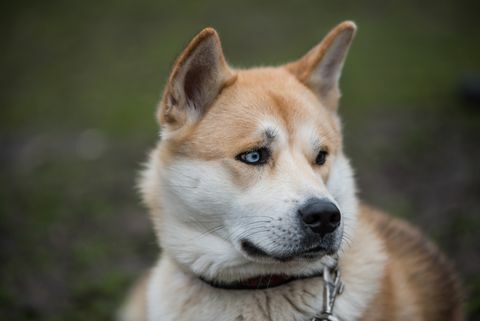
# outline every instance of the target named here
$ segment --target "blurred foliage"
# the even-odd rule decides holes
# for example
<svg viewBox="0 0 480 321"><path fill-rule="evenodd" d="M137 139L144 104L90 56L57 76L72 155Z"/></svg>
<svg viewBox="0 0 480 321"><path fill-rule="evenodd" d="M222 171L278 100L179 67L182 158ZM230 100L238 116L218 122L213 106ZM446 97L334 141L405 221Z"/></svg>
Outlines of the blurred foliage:
<svg viewBox="0 0 480 321"><path fill-rule="evenodd" d="M1 2L0 7L0 26L3 39L0 54L0 176L2 183L0 197L0 314L4 320L109 320L134 278L155 260L158 250L149 222L135 192L135 174L158 135L153 113L171 64L183 47L197 31L210 24L220 32L227 58L235 66L278 64L297 58L318 42L329 29L342 20L351 19L357 22L359 30L342 78L343 97L341 110L345 124L347 151L356 166L362 197L418 224L446 251L461 272L469 297L467 304L472 320L480 318L479 248L480 156L478 151L480 116L478 103L463 102L460 92L463 78L480 74L480 29L478 21L479 1L298 1L292 2L270 1L144 1L97 1Z"/></svg>

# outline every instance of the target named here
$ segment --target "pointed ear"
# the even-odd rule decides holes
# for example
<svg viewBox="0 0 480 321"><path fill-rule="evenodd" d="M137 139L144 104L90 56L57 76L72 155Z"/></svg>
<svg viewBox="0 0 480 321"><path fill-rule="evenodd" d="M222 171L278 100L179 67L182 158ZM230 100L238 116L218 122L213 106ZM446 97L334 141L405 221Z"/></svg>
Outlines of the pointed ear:
<svg viewBox="0 0 480 321"><path fill-rule="evenodd" d="M224 57L219 37L216 31L211 28L205 28L198 34L193 39L179 57L176 62L172 70L162 98L158 112L158 117L161 124L167 124L172 127L177 128L187 123L192 123L200 119L208 109L222 89L233 76L233 73L228 66Z"/></svg>
<svg viewBox="0 0 480 321"><path fill-rule="evenodd" d="M299 60L286 65L286 68L293 74L303 83L316 93L320 100L330 109L335 110L337 106L340 93L338 84L344 62L356 31L356 25L350 21L346 21L334 27L322 41Z"/></svg>

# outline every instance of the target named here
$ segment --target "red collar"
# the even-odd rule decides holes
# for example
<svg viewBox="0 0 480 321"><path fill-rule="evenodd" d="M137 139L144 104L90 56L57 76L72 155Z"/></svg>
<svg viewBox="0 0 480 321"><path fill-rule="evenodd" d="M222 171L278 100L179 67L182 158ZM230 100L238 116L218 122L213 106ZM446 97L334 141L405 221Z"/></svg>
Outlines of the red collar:
<svg viewBox="0 0 480 321"><path fill-rule="evenodd" d="M303 279L322 276L323 275L322 271L315 274L303 276L293 276L281 274L264 275L258 276L243 280L239 281L229 282L223 282L207 280L201 277L199 278L203 281L213 287L222 289L243 290L253 290L266 289L275 287L283 285L293 281Z"/></svg>

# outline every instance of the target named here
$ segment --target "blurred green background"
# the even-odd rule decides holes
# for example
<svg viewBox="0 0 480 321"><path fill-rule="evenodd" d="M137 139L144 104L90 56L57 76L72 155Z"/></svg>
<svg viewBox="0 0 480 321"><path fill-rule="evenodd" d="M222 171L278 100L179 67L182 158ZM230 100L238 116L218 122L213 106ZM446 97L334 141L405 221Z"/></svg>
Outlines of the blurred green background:
<svg viewBox="0 0 480 321"><path fill-rule="evenodd" d="M205 26L215 26L221 35L227 58L235 66L278 64L297 58L318 42L329 29L342 20L353 19L360 27L342 77L343 98L340 109L344 120L346 147L356 169L361 194L364 199L414 223L425 231L448 255L460 273L467 292L466 304L471 320L480 320L480 104L469 92L480 74L480 1L345 1L196 1L87 1L5 1L0 4L0 179L0 320L109 320L135 277L155 260L158 250L148 219L135 190L136 175L158 135L154 111L171 64L191 37Z"/></svg>

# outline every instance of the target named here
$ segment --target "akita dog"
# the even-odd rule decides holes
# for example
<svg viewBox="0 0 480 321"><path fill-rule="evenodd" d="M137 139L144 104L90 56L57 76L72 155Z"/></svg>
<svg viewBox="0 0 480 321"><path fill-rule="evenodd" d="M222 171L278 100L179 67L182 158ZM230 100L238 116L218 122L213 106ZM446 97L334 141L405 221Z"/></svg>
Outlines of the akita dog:
<svg viewBox="0 0 480 321"><path fill-rule="evenodd" d="M176 321L238 321L377 320L440 321L463 320L460 293L454 272L442 254L416 230L406 223L357 202L352 170L342 148L341 123L336 111L340 95L338 83L346 55L356 31L355 23L346 21L338 25L315 47L299 60L277 67L234 69L225 60L217 32L210 28L203 29L189 44L177 60L169 77L157 114L161 129L161 140L152 153L141 178L141 193L150 211L162 253L157 265L138 283L121 312L121 320Z"/></svg>

